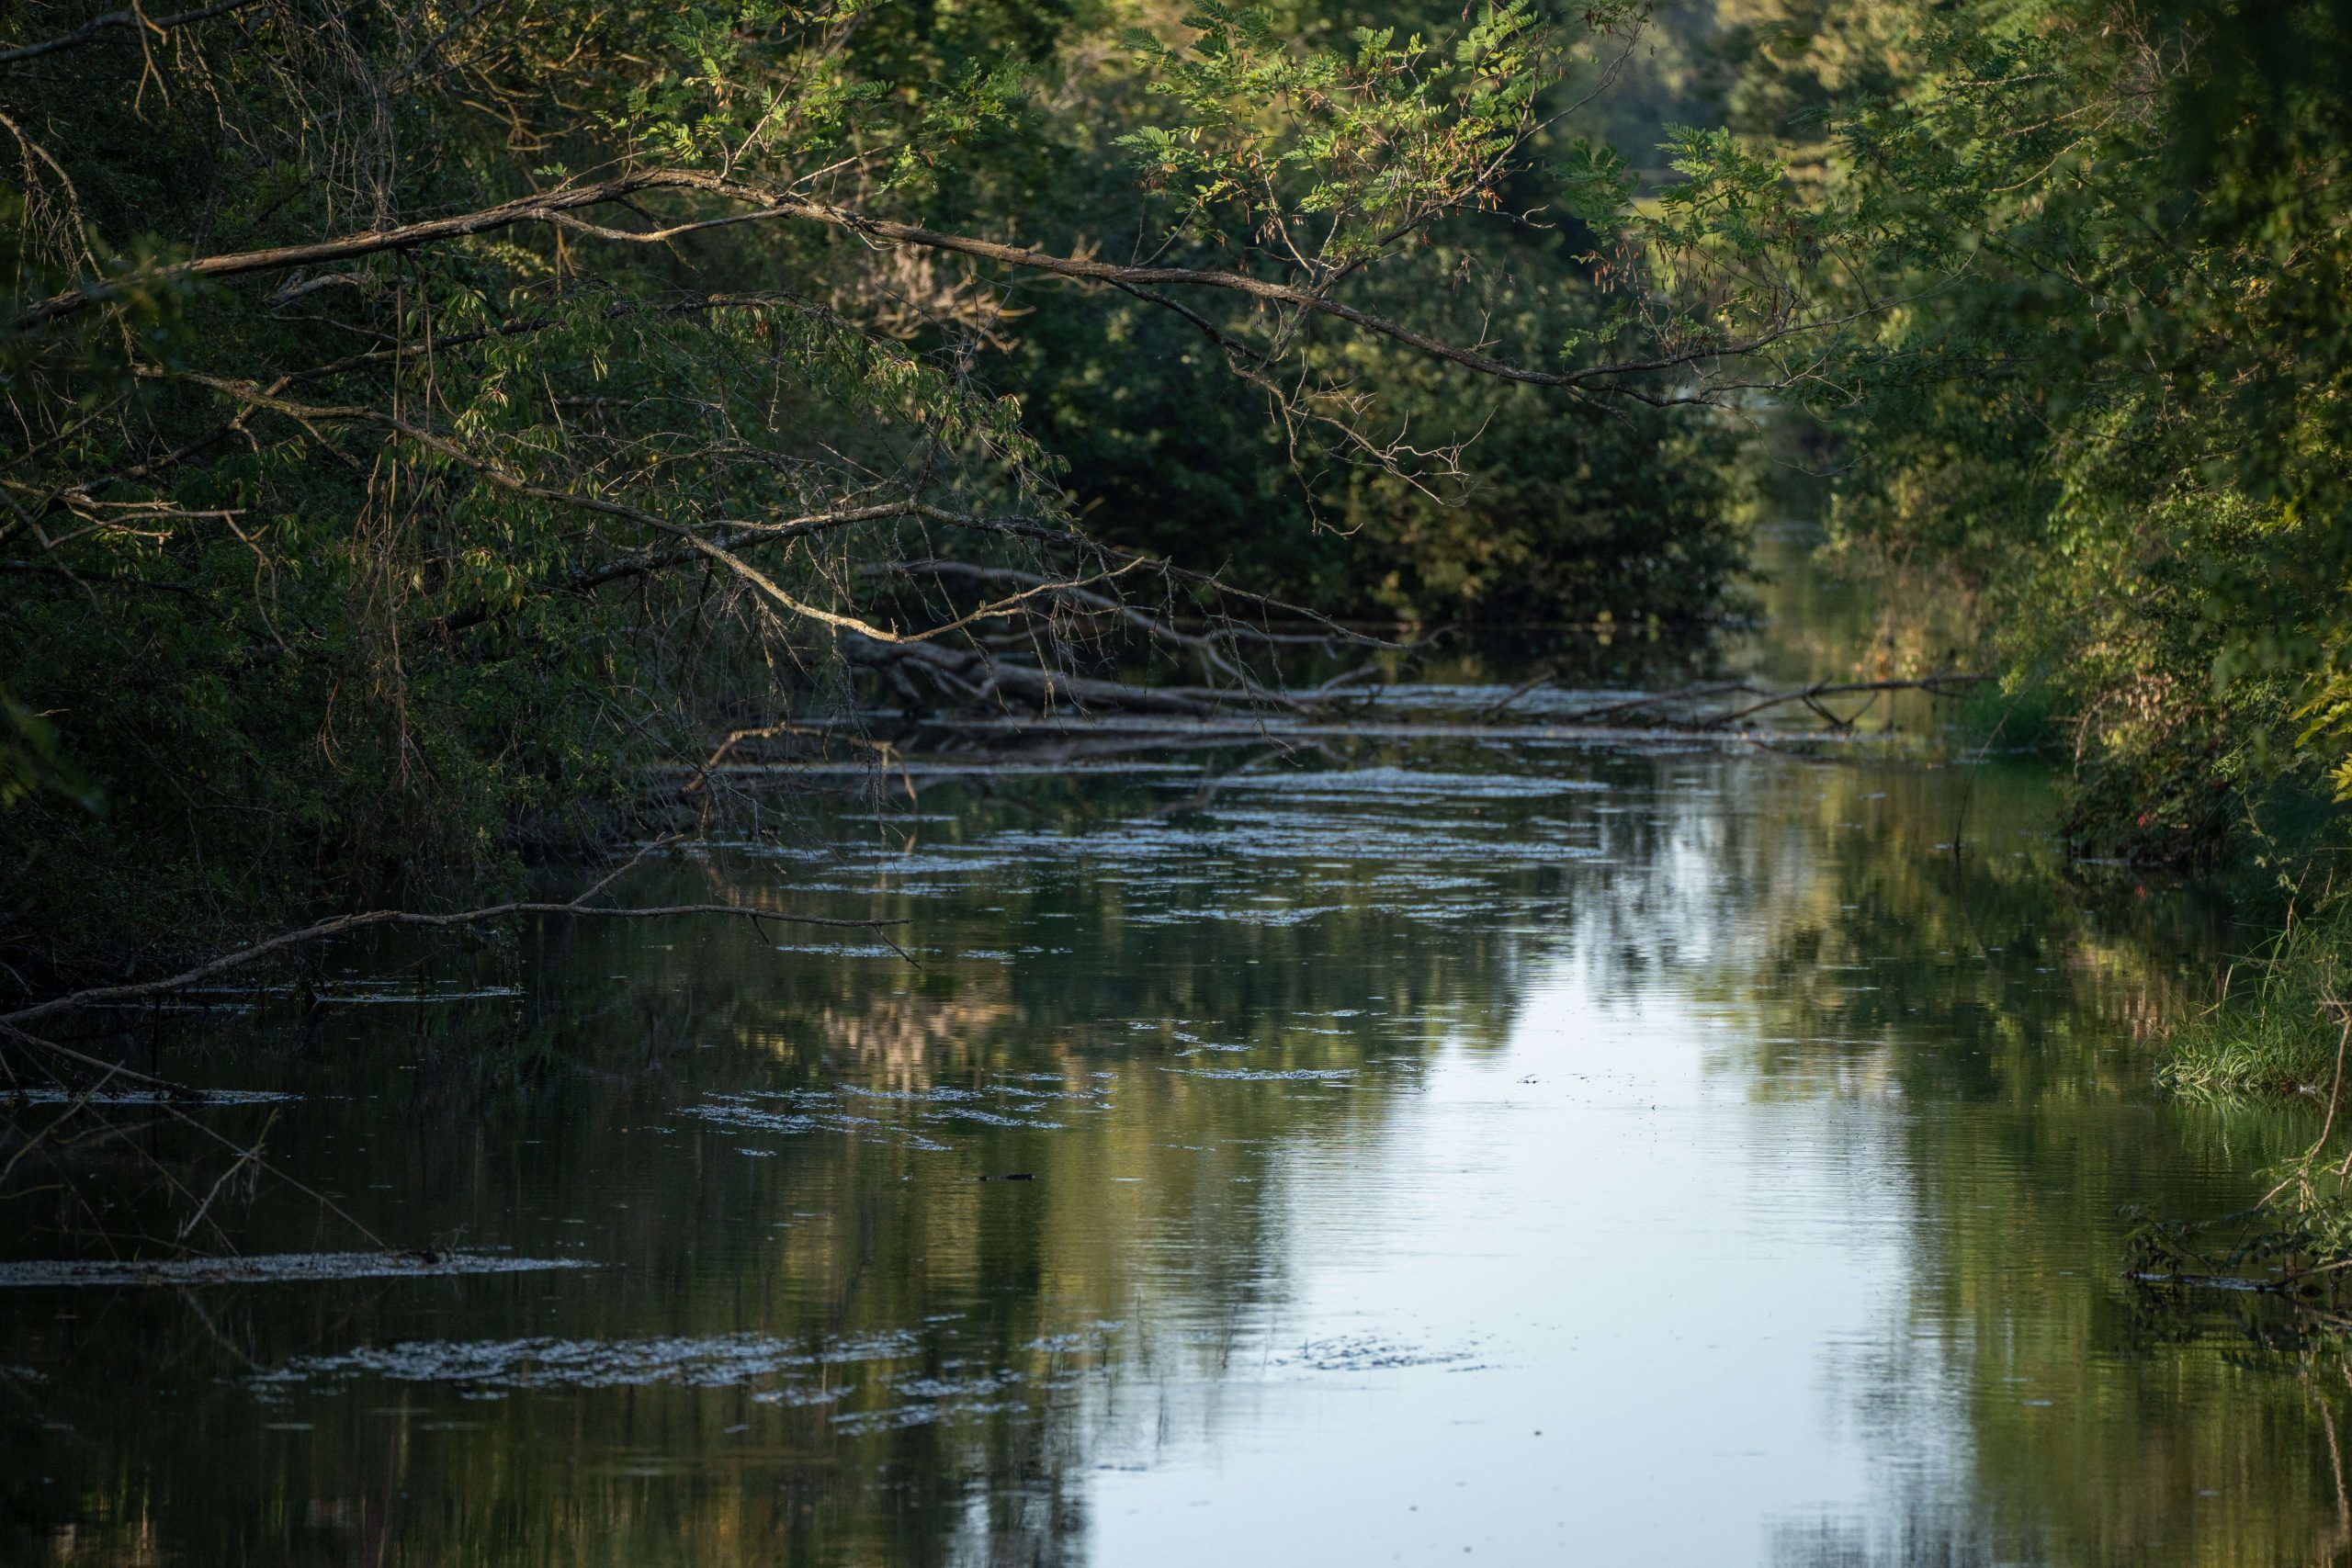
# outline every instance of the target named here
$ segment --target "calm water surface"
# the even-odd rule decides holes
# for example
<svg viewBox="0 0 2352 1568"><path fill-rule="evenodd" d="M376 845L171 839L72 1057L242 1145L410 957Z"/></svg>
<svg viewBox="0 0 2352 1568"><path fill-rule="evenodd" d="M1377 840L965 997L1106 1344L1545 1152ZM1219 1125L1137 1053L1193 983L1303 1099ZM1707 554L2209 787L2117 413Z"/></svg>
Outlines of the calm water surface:
<svg viewBox="0 0 2352 1568"><path fill-rule="evenodd" d="M165 1071L300 1100L199 1112L386 1238L568 1266L456 1277L0 1289L0 1557L71 1563L1574 1562L1703 1564L2305 1562L2344 1553L2343 1363L2245 1301L2152 1303L2120 1280L2128 1201L2182 1215L2237 1208L2304 1119L2170 1105L2148 1090L2150 1027L2209 983L2223 932L2192 893L2065 867L2034 773L1871 744L1807 751L1726 742L1490 743L1334 742L1203 789L1203 768L1246 753L1133 750L1119 766L831 801L779 846L746 840L639 877L629 897L758 900L797 910L901 917L911 964L865 936L725 921L542 925L508 949L342 954L328 1006L165 1021L151 1044ZM177 1223L224 1162L168 1122L78 1156L66 1181L15 1201L5 1241L16 1258L165 1257ZM254 1256L363 1248L368 1240L282 1180L235 1181L214 1201L234 1247ZM1400 715L1471 714L1496 689L1403 693Z"/></svg>

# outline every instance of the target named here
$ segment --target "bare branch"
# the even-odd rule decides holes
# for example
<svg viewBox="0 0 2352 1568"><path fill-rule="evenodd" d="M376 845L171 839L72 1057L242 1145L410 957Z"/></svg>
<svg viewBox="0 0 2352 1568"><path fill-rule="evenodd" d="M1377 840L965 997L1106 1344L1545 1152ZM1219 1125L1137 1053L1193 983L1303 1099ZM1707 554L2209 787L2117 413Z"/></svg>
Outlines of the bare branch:
<svg viewBox="0 0 2352 1568"><path fill-rule="evenodd" d="M143 30L159 34L246 8L260 0L226 0L220 4L161 18L147 18L132 8L100 15L70 32L40 42L0 51L0 67L79 47L96 40L116 30L137 31Z"/></svg>
<svg viewBox="0 0 2352 1568"><path fill-rule="evenodd" d="M600 884L571 902L516 901L443 914L397 910L369 910L336 917L264 940L162 979L88 988L0 1015L0 1024L17 1032L18 1026L60 1011L140 999L177 991L281 952L356 931L384 925L447 929L522 915L549 915L637 919L709 914L831 928L877 930L906 924L903 919L860 919L785 914L752 906L734 904L694 904L650 907L605 907L584 902L605 886Z"/></svg>

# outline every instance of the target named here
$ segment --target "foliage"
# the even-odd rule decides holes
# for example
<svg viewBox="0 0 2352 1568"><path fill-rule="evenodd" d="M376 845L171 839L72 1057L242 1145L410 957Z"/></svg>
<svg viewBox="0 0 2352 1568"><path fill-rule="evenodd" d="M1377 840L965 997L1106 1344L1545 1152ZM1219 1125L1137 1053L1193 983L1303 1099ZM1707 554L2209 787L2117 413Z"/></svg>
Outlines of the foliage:
<svg viewBox="0 0 2352 1568"><path fill-rule="evenodd" d="M2245 971L2217 1005L2172 1032L2158 1082L2177 1092L2207 1097L2286 1093L2324 1096L2331 1090L2341 1040L2343 977L2346 954L2352 953L2352 910L2340 899L2331 899L2312 918L2293 919L2239 967Z"/></svg>
<svg viewBox="0 0 2352 1568"><path fill-rule="evenodd" d="M1231 230L1260 231L1309 268L1350 268L1397 243L1430 209L1498 200L1486 171L1499 168L1532 133L1534 97L1552 74L1555 38L1523 0L1488 6L1446 52L1417 32L1399 39L1397 28L1357 27L1345 51L1295 52L1265 15L1205 0L1184 22L1199 34L1186 49L1170 48L1144 28L1129 34L1131 47L1156 70L1150 91L1180 106L1180 126L1146 125L1120 139L1178 209L1183 231L1211 241ZM1594 25L1614 26L1625 13L1622 6ZM1319 220L1320 242L1306 237ZM1271 104L1292 111L1270 118Z"/></svg>
<svg viewBox="0 0 2352 1568"><path fill-rule="evenodd" d="M1385 431L1432 457L1419 472L1344 460L1286 431L1262 395L1239 397L1217 355L1182 321L1134 303L1080 319L1068 301L1041 301L1001 375L1019 387L1033 430L1069 464L1064 484L1076 503L1121 539L1340 614L1427 624L1656 618L1687 625L1720 611L1746 560L1737 425L1705 411L1623 407L1601 418L1564 417L1556 398L1532 388L1477 388L1414 353L1360 340L1317 346L1313 362L1342 381L1378 388ZM1570 259L1525 241L1507 251L1440 243L1429 254L1431 268L1469 278L1451 299L1424 307L1464 338L1481 331L1533 356L1597 314ZM1158 367L1149 378L1125 374L1139 360ZM1564 281L1542 284L1547 266Z"/></svg>
<svg viewBox="0 0 2352 1568"><path fill-rule="evenodd" d="M1745 57L1728 96L1736 129L1793 161L1838 226L1869 243L1872 265L1846 286L1849 299L1876 306L1875 330L1813 400L1847 439L1837 519L1845 549L1884 569L1956 570L1984 600L2013 691L2046 682L2070 712L2080 782L2069 826L2084 850L2157 862L2214 858L2261 789L2328 771L2350 784L2344 631L2352 577L2352 405L2344 378L2352 344L2352 210L2345 177L2352 130L2340 85L2352 62L2352 16L2345 7L2015 0L1952 6L1800 3L1744 7L1727 52Z"/></svg>
<svg viewBox="0 0 2352 1568"><path fill-rule="evenodd" d="M1006 648L1069 667L1113 624L1080 591L1148 567L1188 613L1251 602L1133 550L1247 570L1246 590L1394 615L1699 615L1738 566L1713 427L1672 425L1661 405L1703 395L1716 344L1658 305L1623 162L1575 129L1641 30L1633 6L1365 15L1206 6L1182 22L1133 5L998 0L952 9L841 0L468 6L437 0L256 0L164 25L54 0L0 25L0 145L13 149L5 194L7 577L0 944L48 960L146 938L189 946L312 901L432 900L517 876L520 854L668 818L661 789L729 730L842 710L865 671L906 705L1050 700L1055 688ZM943 567L1030 574L1038 586L993 602L957 589Z"/></svg>

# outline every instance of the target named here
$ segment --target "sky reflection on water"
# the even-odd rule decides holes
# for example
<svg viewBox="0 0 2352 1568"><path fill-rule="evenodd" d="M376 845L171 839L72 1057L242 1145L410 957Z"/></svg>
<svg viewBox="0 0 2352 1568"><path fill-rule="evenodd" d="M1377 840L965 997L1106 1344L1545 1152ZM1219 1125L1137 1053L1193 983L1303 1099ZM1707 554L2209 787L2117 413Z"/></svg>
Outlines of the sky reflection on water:
<svg viewBox="0 0 2352 1568"><path fill-rule="evenodd" d="M279 1095L271 1157L391 1237L598 1268L441 1278L1 1292L5 1553L10 1561L424 1563L1575 1562L1775 1565L2318 1561L2341 1549L2342 1360L2243 1302L2158 1309L2120 1281L2125 1202L2213 1214L2252 1196L2247 1170L2299 1135L2301 1114L2184 1109L2147 1090L2151 1025L2206 982L2216 918L2190 894L2071 874L2046 836L2049 802L2032 775L1853 749L1826 759L1719 745L1516 750L1381 742L1245 782L1180 811L1195 781L1147 773L927 792L920 813L856 808L786 851L715 850L639 889L700 898L856 888L915 955L731 922L538 927L514 953L419 955L402 982L415 1005L224 1018L176 1040L172 1059L209 1081ZM130 1160L80 1172L95 1208L21 1208L10 1257L103 1256L99 1233L168 1235L169 1212ZM297 1192L266 1186L230 1221L240 1250L295 1254L350 1245ZM164 1164L194 1170L199 1145L164 1126L143 1135ZM248 1135L272 1110L258 1103L204 1113Z"/></svg>

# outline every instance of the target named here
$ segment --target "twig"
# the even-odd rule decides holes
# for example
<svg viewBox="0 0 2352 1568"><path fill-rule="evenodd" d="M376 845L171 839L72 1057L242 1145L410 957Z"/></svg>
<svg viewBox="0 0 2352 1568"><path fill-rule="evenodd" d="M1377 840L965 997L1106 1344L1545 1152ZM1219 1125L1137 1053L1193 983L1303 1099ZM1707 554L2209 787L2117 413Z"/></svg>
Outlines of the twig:
<svg viewBox="0 0 2352 1568"><path fill-rule="evenodd" d="M870 930L906 924L904 919L856 919L786 914L739 904L689 904L652 907L603 908L583 902L605 885L571 902L515 901L444 915L398 910L372 910L340 916L265 940L170 976L150 981L96 987L59 997L0 1016L0 1025L19 1025L66 1010L155 996L175 991L288 949L364 928L387 925L442 928L473 924L516 915L540 914L622 919L652 919L700 914L719 914L801 925Z"/></svg>
<svg viewBox="0 0 2352 1568"><path fill-rule="evenodd" d="M243 9L258 0L226 0L220 4L157 19L146 18L131 8L98 16L70 32L36 43L0 51L0 65L7 65L77 47L94 41L113 29L146 30L160 33Z"/></svg>
<svg viewBox="0 0 2352 1568"><path fill-rule="evenodd" d="M1818 705L1820 698L1917 689L1937 696L1954 695L1945 687L1980 683L1993 678L1980 673L1944 673L1912 679L1894 679L1862 682L1818 682L1802 688L1775 692L1743 682L1713 682L1615 701L1561 716L1555 722L1570 725L1589 723L1623 714L1717 697L1747 695L1757 699L1743 705L1689 719L1664 721L1696 728L1723 728L1774 707L1793 703L1806 705L1838 728L1849 728L1851 720L1840 720ZM1505 701L1515 700L1526 688Z"/></svg>
<svg viewBox="0 0 2352 1568"><path fill-rule="evenodd" d="M277 1111L274 1107L260 1134L216 1179L198 1206L182 1224L176 1235L176 1240L185 1241L203 1220L215 1199L226 1184L249 1163L258 1164L266 1137L277 1116Z"/></svg>

